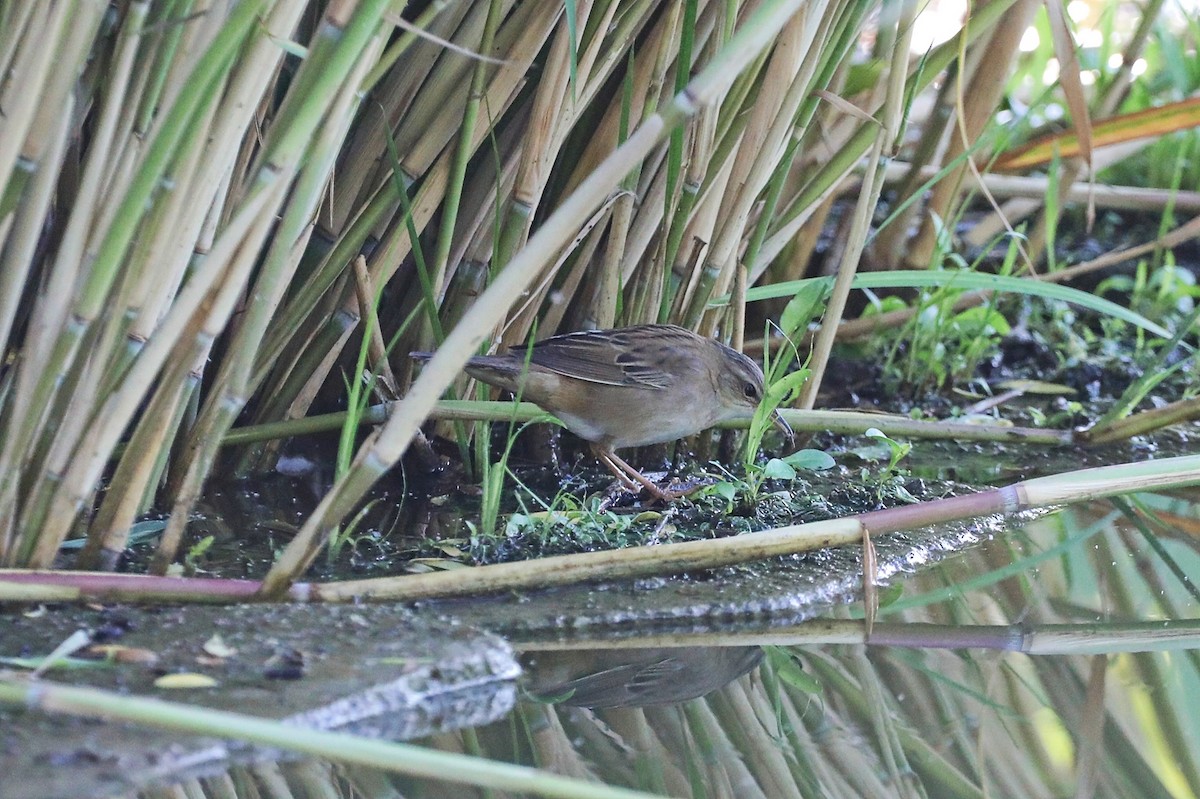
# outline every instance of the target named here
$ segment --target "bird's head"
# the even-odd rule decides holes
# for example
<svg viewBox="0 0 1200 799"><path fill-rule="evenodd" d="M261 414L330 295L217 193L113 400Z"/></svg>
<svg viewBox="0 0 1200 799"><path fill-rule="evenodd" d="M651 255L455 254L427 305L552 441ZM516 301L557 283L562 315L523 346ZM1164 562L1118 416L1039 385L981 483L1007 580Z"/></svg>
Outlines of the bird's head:
<svg viewBox="0 0 1200 799"><path fill-rule="evenodd" d="M725 412L723 419L743 418L753 414L761 403L764 395L764 373L755 361L736 350L714 341L714 346L718 348L721 367L715 373L716 384ZM791 441L794 437L794 433L777 409L772 411L772 423Z"/></svg>

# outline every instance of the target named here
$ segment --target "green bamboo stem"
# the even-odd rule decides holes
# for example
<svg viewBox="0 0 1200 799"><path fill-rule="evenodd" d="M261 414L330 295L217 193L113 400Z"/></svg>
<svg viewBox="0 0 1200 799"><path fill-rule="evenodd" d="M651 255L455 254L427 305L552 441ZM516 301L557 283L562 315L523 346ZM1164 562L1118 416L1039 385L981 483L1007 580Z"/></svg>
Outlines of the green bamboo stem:
<svg viewBox="0 0 1200 799"><path fill-rule="evenodd" d="M436 751L412 745L380 741L348 734L301 728L293 724L231 712L89 688L81 688L0 674L0 703L43 711L114 721L119 720L187 733L244 740L341 762L354 763L429 779L540 796L585 799L654 799L649 794L560 776L522 766Z"/></svg>
<svg viewBox="0 0 1200 799"><path fill-rule="evenodd" d="M39 113L39 100L55 80L55 57L69 37L73 3L41 4L30 21L31 28L17 45L12 68L19 80L7 79L1 99L4 109L5 135L0 138L0 185L7 185L17 163L22 149Z"/></svg>
<svg viewBox="0 0 1200 799"><path fill-rule="evenodd" d="M544 203L544 194L552 188L547 182L552 176L547 167L557 157L575 161L577 165L565 182L569 191L594 163L587 155L578 159L561 151L571 125L577 122L577 115L595 98L619 63L639 25L645 23L649 3L642 2L626 10L617 19L615 6L610 4L596 14L594 7L589 9L584 31L592 32L581 45L577 72L573 84L568 60L571 48L568 26L560 26L551 56L552 74L543 77L543 90L536 96L530 124L535 136L523 142L523 156L519 165L493 260L493 268L500 268L511 256L513 251L527 237L534 212ZM541 297L535 297L523 310L518 319L507 326L502 341L510 344L517 343L530 332ZM609 149L609 138L601 136L589 142L586 152ZM553 279L561 260L547 271L547 280ZM619 106L605 114L608 121L621 112ZM610 33L604 21L620 19Z"/></svg>
<svg viewBox="0 0 1200 799"><path fill-rule="evenodd" d="M264 0L248 0L235 6L203 58L198 61L194 71L172 108L163 113L139 168L114 214L114 221L101 243L73 313L82 324L88 324L99 315L124 256L135 234L151 196L168 164L175 156L178 145L202 105L212 96L213 88L251 32L257 29ZM72 359L65 359L65 368L70 366Z"/></svg>
<svg viewBox="0 0 1200 799"><path fill-rule="evenodd" d="M83 102L82 96L76 97L76 86L104 12L103 4L84 1L68 12L70 22L60 41L52 42L34 33L27 41L33 49L44 48L52 54L53 67L40 91L32 85L35 79L28 75L11 75L9 86L20 93L18 102L35 98L29 129L24 136L11 126L18 124L19 109L10 108L5 98L5 145L21 145L13 173L5 188L0 217L9 215L12 209L8 203L19 203L17 211L21 219L12 229L23 241L4 242L8 235L0 236L0 247L4 249L5 263L0 272L0 297L15 303L22 296L18 281L24 282L23 273L32 266L38 233L50 198L42 197L46 189L40 188L40 196L21 197L26 184L42 187L60 174L63 143L60 138L75 128L77 102ZM4 343L10 323L0 300L0 351L4 351ZM4 286L5 274L15 273L14 287ZM130 13L136 20L137 10L131 9Z"/></svg>
<svg viewBox="0 0 1200 799"><path fill-rule="evenodd" d="M434 254L432 270L432 285L439 300L445 296L447 285L447 270L469 157L473 151L472 147L481 101L485 92L485 82L488 72L495 68L478 61L472 74L468 96L443 203L443 216ZM500 0L490 0L479 48L480 53L488 54L492 51L497 28L501 15Z"/></svg>
<svg viewBox="0 0 1200 799"><path fill-rule="evenodd" d="M303 66L273 122L272 133L258 159L259 169L288 168L294 166L309 148L317 127L324 118L332 98L336 97L359 61L369 41L379 33L383 15L392 6L392 0L362 0L353 6L352 13L346 21L335 17L332 7L319 24Z"/></svg>
<svg viewBox="0 0 1200 799"><path fill-rule="evenodd" d="M192 148L178 159L174 167L176 186L163 202L175 207L170 223L161 226L152 248L138 266L149 273L137 281L145 286L146 299L130 329L131 335L149 338L188 270L196 268L210 248L216 227L232 213L228 197L236 176L235 196L240 196L246 187L247 151L242 141L250 121L249 115L268 90L283 55L277 42L270 36L257 37L241 56L224 89L220 107L212 106L204 122L197 124L194 138L200 150ZM269 33L293 30L305 7L301 0L288 0L274 4L269 17L262 21L262 28ZM197 207L212 202L209 214L197 213ZM193 160L200 168L191 172L188 163ZM139 239L150 239L149 231L143 231ZM161 67L168 72L170 64Z"/></svg>
<svg viewBox="0 0 1200 799"><path fill-rule="evenodd" d="M29 563L49 564L79 511L84 492L97 481L120 436L138 408L140 400L204 303L212 302L210 314L227 317L254 261L255 250L246 243L260 241L273 219L277 204L281 201L287 184L273 172L266 175L254 189L209 256L214 268L195 276L183 289L154 339L150 341L119 390L104 401L96 416L97 423L89 430L55 494L46 523L37 532L38 539ZM199 353L192 353L181 360L188 366ZM202 340L196 343L204 350L208 343Z"/></svg>
<svg viewBox="0 0 1200 799"><path fill-rule="evenodd" d="M36 304L29 328L31 332L24 345L25 367L18 369L15 392L0 417L0 530L11 529L16 515L15 483L28 459L28 450L41 431L49 401L46 364L55 352L65 352L65 347L56 347L55 338L63 324L67 307L59 298L70 296L78 273L78 256L82 256L82 237L87 223L81 210L94 208L94 198L86 193L102 170L102 155L96 155L89 163L78 202L61 243L59 257L47 282L46 299ZM119 112L119 102L110 97L98 124L95 147L102 154ZM94 13L80 15L76 34L95 33L103 10L89 6ZM136 31L140 27L141 14L138 8L132 8L126 26ZM28 77L11 85L23 84L30 97L37 94L27 84L33 79ZM118 87L123 85L119 67L127 58L119 61L114 80ZM23 292L17 288L12 298L18 299ZM121 44L129 45L124 36Z"/></svg>
<svg viewBox="0 0 1200 799"><path fill-rule="evenodd" d="M860 544L864 537L917 528L980 515L1008 514L1141 491L1160 490L1200 484L1200 456L1187 456L1094 468L1029 480L1001 489L866 513L848 518L788 526L726 538L545 558L530 562L500 564L426 574L297 586L287 594L292 600L336 602L366 599L403 601L545 587L599 579L617 579L691 571L839 545ZM131 575L100 575L102 582L94 583L97 577L80 577L97 591L124 590L127 597L131 587L142 581L149 587L142 596L150 601L203 587L218 602L226 582L235 597L245 597L246 581L196 581ZM349 494L366 487L381 468L375 462L347 473L360 483L343 480L334 487ZM68 573L55 577L68 584L66 588L48 587L48 591L70 592L70 596L80 597L79 589L69 587L74 578ZM323 502L336 503L342 499L332 492ZM370 446L360 452L359 459L372 457ZM107 593L97 593L87 598L112 599ZM255 596L264 597L261 585Z"/></svg>
<svg viewBox="0 0 1200 799"><path fill-rule="evenodd" d="M133 127L140 137L151 128L155 112L159 107L168 78L170 65L174 63L182 40L185 26L171 23L175 20L187 18L191 12L195 0L172 0L153 9L148 23L154 31L155 41L154 59L148 74L148 81L140 97Z"/></svg>
<svg viewBox="0 0 1200 799"><path fill-rule="evenodd" d="M683 326L693 329L697 327L705 311L721 273L721 265L710 259L706 259L706 264L701 271L695 290L691 293L689 303L683 317Z"/></svg>
<svg viewBox="0 0 1200 799"><path fill-rule="evenodd" d="M11 237L6 231L0 231L0 305L0 352L9 352L9 341L39 240L44 229L47 212L56 190L63 156L68 145L74 102L68 99L56 128L50 136L51 145L37 165L28 195L11 220Z"/></svg>
<svg viewBox="0 0 1200 799"><path fill-rule="evenodd" d="M614 145L619 145L627 138L629 129L655 113L662 102L662 87L670 65L674 38L670 33L679 5L671 4L648 32L642 29L654 19L654 0L640 0L626 10L623 6L615 28L607 38L614 46L609 60L625 58L626 66L625 84L630 103L610 104L584 154L575 164L565 184L564 192L569 193L606 157ZM630 52L624 42L646 36L649 48ZM631 188L637 186L637 177L649 166L641 166L630 173ZM607 67L602 65L597 68L607 73Z"/></svg>
<svg viewBox="0 0 1200 799"><path fill-rule="evenodd" d="M30 23L39 7L35 4L12 4L3 10L7 13L0 26L0 74L10 74L12 67L12 61Z"/></svg>
<svg viewBox="0 0 1200 799"><path fill-rule="evenodd" d="M87 332L103 308L146 207L163 173L202 105L213 97L215 84L246 35L257 25L257 13L262 0L249 0L236 6L206 53L207 57L197 64L190 83L181 93L175 105L163 115L161 125L152 137L144 159L120 201L113 204L112 220L91 263L73 309L55 338L47 360L38 362L36 373L20 379L31 388L22 394L29 399L18 403L16 411L23 411L19 425L10 419L8 439L0 463L10 465L22 458L29 444L40 432L56 394L67 381ZM20 469L6 468L0 482L0 530L7 526L14 510L12 498ZM27 535L38 535L37 531L27 531Z"/></svg>
<svg viewBox="0 0 1200 799"><path fill-rule="evenodd" d="M1096 445L1124 440L1134 436L1143 435L1171 426L1200 418L1200 399L1193 398L1177 401L1161 407L1145 410L1124 418L1115 420L1106 425L1098 425L1083 432L1080 437L1089 444Z"/></svg>
<svg viewBox="0 0 1200 799"><path fill-rule="evenodd" d="M216 186L209 172L216 166L210 159L212 155L210 137L217 137L228 143L217 128L222 109L214 103L207 108L167 173L166 181L176 187L160 198L150 210L127 263L118 300L113 304L127 308L125 315L134 317L120 326L129 344L140 345L153 336L155 328L187 274L205 215L196 213L195 203L198 197L212 197ZM110 367L104 378L108 387L100 393L106 396L123 376L127 364ZM128 347L127 360L132 361L132 347Z"/></svg>

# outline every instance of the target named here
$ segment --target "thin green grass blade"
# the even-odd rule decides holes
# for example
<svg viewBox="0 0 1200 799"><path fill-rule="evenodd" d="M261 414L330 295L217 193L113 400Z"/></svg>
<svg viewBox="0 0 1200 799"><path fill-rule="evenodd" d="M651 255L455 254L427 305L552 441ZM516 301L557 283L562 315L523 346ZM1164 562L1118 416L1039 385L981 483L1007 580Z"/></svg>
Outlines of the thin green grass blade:
<svg viewBox="0 0 1200 799"><path fill-rule="evenodd" d="M1092 294L1066 286L1030 279L987 274L962 270L923 271L917 270L898 270L890 272L866 273L856 276L853 286L857 289L956 287L963 290L994 291L1064 301L1126 322L1162 338L1169 339L1172 333L1138 313ZM747 301L757 301L792 296L808 281L822 281L832 284L833 278L812 278L752 288L747 293ZM729 294L709 301L710 308L723 307L729 303Z"/></svg>

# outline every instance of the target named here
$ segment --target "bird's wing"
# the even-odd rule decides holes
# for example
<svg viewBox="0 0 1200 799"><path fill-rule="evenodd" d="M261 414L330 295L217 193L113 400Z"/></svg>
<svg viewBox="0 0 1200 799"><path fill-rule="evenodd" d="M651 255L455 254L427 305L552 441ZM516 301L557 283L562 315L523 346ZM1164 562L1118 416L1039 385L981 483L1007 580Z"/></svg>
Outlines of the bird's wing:
<svg viewBox="0 0 1200 799"><path fill-rule="evenodd" d="M529 355L531 362L543 368L571 377L600 384L654 388L665 388L672 384L673 376L663 368L664 361L661 352L680 336L694 340L694 333L670 326L644 326L615 330L577 332L553 337L533 344ZM512 356L524 357L525 347L513 347Z"/></svg>

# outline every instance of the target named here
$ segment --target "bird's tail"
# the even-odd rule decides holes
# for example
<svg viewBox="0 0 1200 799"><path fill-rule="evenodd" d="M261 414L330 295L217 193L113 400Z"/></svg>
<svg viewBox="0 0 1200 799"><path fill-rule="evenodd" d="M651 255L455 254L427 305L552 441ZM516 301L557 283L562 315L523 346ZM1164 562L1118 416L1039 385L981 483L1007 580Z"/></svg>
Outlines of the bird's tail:
<svg viewBox="0 0 1200 799"><path fill-rule="evenodd" d="M522 376L523 364L510 357L500 356L476 356L469 359L464 366L464 371L472 377L483 382L515 393L520 390L520 380ZM417 362L426 363L431 359L433 354L428 352L410 352L410 357Z"/></svg>

